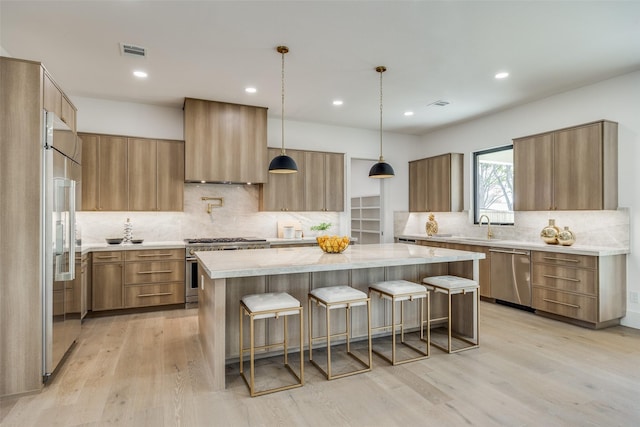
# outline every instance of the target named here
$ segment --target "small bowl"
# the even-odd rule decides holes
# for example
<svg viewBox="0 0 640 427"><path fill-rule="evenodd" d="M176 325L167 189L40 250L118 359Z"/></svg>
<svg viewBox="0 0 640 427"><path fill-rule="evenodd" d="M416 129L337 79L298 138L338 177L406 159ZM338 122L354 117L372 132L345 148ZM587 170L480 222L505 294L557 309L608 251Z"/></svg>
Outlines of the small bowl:
<svg viewBox="0 0 640 427"><path fill-rule="evenodd" d="M341 253L348 247L349 243L349 236L325 236L318 236L316 239L321 249L326 253Z"/></svg>
<svg viewBox="0 0 640 427"><path fill-rule="evenodd" d="M145 239L133 239L131 240L132 244L142 244L144 240Z"/></svg>
<svg viewBox="0 0 640 427"><path fill-rule="evenodd" d="M107 243L112 245L121 244L123 240L123 238L106 238Z"/></svg>

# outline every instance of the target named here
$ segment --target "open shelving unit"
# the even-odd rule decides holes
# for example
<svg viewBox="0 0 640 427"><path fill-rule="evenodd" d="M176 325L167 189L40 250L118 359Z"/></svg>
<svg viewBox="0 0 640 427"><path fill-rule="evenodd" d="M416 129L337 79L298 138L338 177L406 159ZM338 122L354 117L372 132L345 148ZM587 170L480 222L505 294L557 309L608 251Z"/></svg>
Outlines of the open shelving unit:
<svg viewBox="0 0 640 427"><path fill-rule="evenodd" d="M363 244L380 243L381 239L381 218L380 195L374 196L351 197L351 235L358 239L358 243Z"/></svg>

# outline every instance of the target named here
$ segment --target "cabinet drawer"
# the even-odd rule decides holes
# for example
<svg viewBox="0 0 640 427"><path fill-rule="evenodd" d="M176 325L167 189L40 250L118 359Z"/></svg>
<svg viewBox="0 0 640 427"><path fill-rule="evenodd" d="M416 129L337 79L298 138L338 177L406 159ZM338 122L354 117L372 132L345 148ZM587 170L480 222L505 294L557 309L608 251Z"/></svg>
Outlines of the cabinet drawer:
<svg viewBox="0 0 640 427"><path fill-rule="evenodd" d="M171 260L171 261L132 262L125 263L125 285L148 283L155 283L179 281L184 281L185 267L184 261Z"/></svg>
<svg viewBox="0 0 640 427"><path fill-rule="evenodd" d="M588 294L590 295L597 296L597 282L596 271L587 269L545 265L543 264L533 264L533 277L532 281L533 285L553 288L561 290Z"/></svg>
<svg viewBox="0 0 640 427"><path fill-rule="evenodd" d="M543 263L559 265L570 266L585 268L590 268L594 269L597 268L597 257L593 256L568 254L548 252L532 251L532 261L535 263Z"/></svg>
<svg viewBox="0 0 640 427"><path fill-rule="evenodd" d="M533 286L533 308L539 310L575 319L591 322L597 322L597 298L593 297L566 293L564 292L540 288Z"/></svg>
<svg viewBox="0 0 640 427"><path fill-rule="evenodd" d="M129 286L125 287L125 308L173 304L185 303L185 287L184 283L172 283L170 284L158 284L134 286Z"/></svg>
<svg viewBox="0 0 640 427"><path fill-rule="evenodd" d="M154 261L158 260L160 261L172 259L176 259L180 260L185 258L185 253L184 249L157 249L153 250L136 250L126 251L125 257L126 261Z"/></svg>
<svg viewBox="0 0 640 427"><path fill-rule="evenodd" d="M97 252L93 253L92 260L94 264L98 263L119 262L123 260L123 251L106 251L104 252Z"/></svg>

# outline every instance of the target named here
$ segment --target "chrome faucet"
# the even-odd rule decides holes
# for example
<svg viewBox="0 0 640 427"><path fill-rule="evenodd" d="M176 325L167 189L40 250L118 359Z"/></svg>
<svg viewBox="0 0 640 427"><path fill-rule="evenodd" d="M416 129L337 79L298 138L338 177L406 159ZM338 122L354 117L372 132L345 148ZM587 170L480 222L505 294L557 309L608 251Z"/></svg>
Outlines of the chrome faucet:
<svg viewBox="0 0 640 427"><path fill-rule="evenodd" d="M491 226L489 217L485 214L484 214L480 216L478 222L479 225L482 225L482 219L485 218L486 218L487 222L487 238L490 239L494 236L493 235L491 231Z"/></svg>

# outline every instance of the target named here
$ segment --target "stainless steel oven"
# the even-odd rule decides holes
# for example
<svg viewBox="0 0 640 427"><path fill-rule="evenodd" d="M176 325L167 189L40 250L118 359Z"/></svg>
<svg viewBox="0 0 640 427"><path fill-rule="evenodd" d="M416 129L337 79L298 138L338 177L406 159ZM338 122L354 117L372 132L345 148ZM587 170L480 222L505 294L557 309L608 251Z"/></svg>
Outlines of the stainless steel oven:
<svg viewBox="0 0 640 427"><path fill-rule="evenodd" d="M198 239L185 239L185 269L185 292L186 308L196 307L198 300L198 291L199 283L197 259L194 252L201 251L236 250L251 249L265 249L270 247L269 243L265 239L255 238L200 238Z"/></svg>

